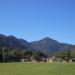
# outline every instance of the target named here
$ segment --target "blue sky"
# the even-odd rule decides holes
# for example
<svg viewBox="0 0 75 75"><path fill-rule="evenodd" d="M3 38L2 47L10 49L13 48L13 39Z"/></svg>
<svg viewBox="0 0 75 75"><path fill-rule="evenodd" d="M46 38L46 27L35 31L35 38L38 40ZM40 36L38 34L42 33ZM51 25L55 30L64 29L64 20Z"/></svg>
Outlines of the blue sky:
<svg viewBox="0 0 75 75"><path fill-rule="evenodd" d="M72 43L70 44L75 44L75 0L0 0L0 34L11 35L13 35L19 38L22 38L29 41L32 41L41 39L45 37L50 37L57 40L61 42Z"/></svg>

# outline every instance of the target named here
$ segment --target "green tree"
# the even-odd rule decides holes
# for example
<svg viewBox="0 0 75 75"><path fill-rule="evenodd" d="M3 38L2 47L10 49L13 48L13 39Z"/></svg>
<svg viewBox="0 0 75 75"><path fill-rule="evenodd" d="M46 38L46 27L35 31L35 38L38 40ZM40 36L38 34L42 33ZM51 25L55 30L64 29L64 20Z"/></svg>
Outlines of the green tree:
<svg viewBox="0 0 75 75"><path fill-rule="evenodd" d="M25 58L29 60L27 61L30 61L33 54L34 53L30 50L25 50L23 54L22 53L22 58Z"/></svg>
<svg viewBox="0 0 75 75"><path fill-rule="evenodd" d="M46 58L47 56L43 53L39 51L38 51L34 53L33 58L38 62L42 61L42 58Z"/></svg>
<svg viewBox="0 0 75 75"><path fill-rule="evenodd" d="M60 61L65 60L68 62L70 58L71 60L72 54L71 56L71 51L70 50L66 50L66 51L61 52L57 54L57 58L58 57L62 60Z"/></svg>

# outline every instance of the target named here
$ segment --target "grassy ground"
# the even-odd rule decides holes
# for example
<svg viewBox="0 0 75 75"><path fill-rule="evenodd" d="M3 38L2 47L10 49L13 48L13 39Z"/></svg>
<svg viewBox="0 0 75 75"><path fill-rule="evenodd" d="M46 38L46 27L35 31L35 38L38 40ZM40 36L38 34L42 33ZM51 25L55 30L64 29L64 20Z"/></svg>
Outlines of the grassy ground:
<svg viewBox="0 0 75 75"><path fill-rule="evenodd" d="M61 63L55 64L39 64L35 63L37 64L29 63L7 63L5 64L0 64L0 75L75 75L75 64L73 63L65 64Z"/></svg>

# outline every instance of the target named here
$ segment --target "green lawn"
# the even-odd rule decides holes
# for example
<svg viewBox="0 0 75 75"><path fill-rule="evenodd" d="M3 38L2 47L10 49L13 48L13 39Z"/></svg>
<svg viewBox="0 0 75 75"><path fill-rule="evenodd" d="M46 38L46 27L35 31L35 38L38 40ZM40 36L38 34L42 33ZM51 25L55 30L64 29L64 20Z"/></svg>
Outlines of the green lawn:
<svg viewBox="0 0 75 75"><path fill-rule="evenodd" d="M39 64L35 63L37 64L27 63L7 63L5 64L0 64L0 75L75 75L75 64L74 63L64 64L63 63L57 64Z"/></svg>

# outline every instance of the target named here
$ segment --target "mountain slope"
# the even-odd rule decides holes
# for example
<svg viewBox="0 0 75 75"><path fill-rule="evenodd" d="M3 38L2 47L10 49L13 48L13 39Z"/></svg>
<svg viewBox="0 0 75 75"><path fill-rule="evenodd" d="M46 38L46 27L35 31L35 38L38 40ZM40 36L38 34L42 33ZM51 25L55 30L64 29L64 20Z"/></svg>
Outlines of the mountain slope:
<svg viewBox="0 0 75 75"><path fill-rule="evenodd" d="M75 48L75 45L68 44L64 43L61 43L48 37L47 37L43 39L38 41L28 42L27 41L23 39L19 39L11 35L12 36L7 36L0 34L0 48L3 47L13 48L20 49L29 49L35 51L41 51L45 53L51 53L49 52L53 53L66 50L73 50L71 49Z"/></svg>
<svg viewBox="0 0 75 75"><path fill-rule="evenodd" d="M28 46L28 42L24 40L16 38L17 37L11 36L7 36L0 34L0 47L6 47L19 49L27 49L28 48L27 44Z"/></svg>
<svg viewBox="0 0 75 75"><path fill-rule="evenodd" d="M68 44L64 43L59 43L59 42L48 37L47 37L43 39L38 41L32 42L31 41L31 45L32 49L38 50L44 52L44 53L55 52L66 50L71 50L69 49L75 48L75 45Z"/></svg>

